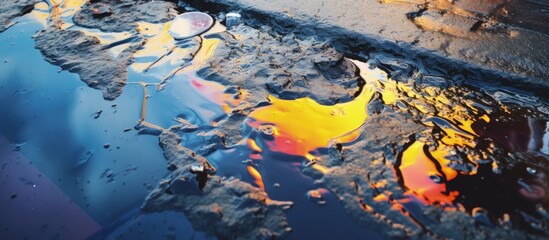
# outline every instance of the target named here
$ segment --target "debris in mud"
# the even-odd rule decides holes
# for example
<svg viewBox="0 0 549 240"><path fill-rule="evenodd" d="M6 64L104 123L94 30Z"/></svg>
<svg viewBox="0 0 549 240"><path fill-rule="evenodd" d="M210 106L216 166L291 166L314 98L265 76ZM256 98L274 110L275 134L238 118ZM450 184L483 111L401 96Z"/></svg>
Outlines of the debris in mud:
<svg viewBox="0 0 549 240"><path fill-rule="evenodd" d="M227 13L225 17L225 24L228 30L235 26L239 24L240 22L241 16L239 13L229 12L231 13Z"/></svg>
<svg viewBox="0 0 549 240"><path fill-rule="evenodd" d="M14 23L11 21L17 17L21 16L29 12L34 8L34 4L41 2L41 0L4 0L0 6L0 33L4 31Z"/></svg>
<svg viewBox="0 0 549 240"><path fill-rule="evenodd" d="M101 115L103 111L101 110L100 110L96 112L92 114L92 115L94 119L98 119Z"/></svg>
<svg viewBox="0 0 549 240"><path fill-rule="evenodd" d="M202 173L206 170L205 169L203 165L196 164L193 164L192 166L191 164L190 171L193 173Z"/></svg>
<svg viewBox="0 0 549 240"><path fill-rule="evenodd" d="M112 169L105 169L105 171L101 174L100 178L106 178L108 183L114 182L115 180L115 176L118 175L114 173Z"/></svg>
<svg viewBox="0 0 549 240"><path fill-rule="evenodd" d="M77 163L77 165L82 165L86 163L91 159L92 159L92 158L94 154L92 151L87 151L81 155Z"/></svg>

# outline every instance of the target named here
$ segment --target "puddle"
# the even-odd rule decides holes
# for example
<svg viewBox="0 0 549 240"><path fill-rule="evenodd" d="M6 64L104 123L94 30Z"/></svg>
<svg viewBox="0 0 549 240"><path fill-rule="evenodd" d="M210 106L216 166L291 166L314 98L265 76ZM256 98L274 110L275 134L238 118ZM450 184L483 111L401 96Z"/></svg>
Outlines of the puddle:
<svg viewBox="0 0 549 240"><path fill-rule="evenodd" d="M71 17L85 1L60 6L52 2L38 4L32 14L19 18L19 23L0 34L0 107L5 111L0 116L1 181L4 211L18 216L11 222L5 217L0 220L6 227L2 235L11 238L32 237L39 233L49 237L105 239L166 238L182 239L209 238L217 229L192 229L200 224L200 216L187 216L167 206L161 211L144 213L140 209L169 184L170 204L177 205L175 189L186 190L187 184L196 182L180 176L185 161L167 163L171 155L202 160L191 165L202 172L208 161L216 170L216 183L195 177L202 184L224 184L234 177L241 180L238 190L252 185L267 197L257 212L282 206L278 201L293 202L279 223L287 220L290 228L283 228L288 239L306 239L414 237L456 237L446 230L466 221L464 237L478 230L496 237L527 233L541 238L547 235L549 128L549 105L542 99L505 87L495 87L471 76L452 73L389 56L375 56L363 61L346 58L326 44L289 35L282 37L266 29L235 26L228 32L219 21L207 32L191 39L175 40L169 35L170 23L136 22L136 30L115 33L75 26ZM109 49L109 56L115 59L143 38L143 45L136 50L127 69L128 78L119 97L111 101L104 100L102 92L88 87L76 75L49 64L34 46L33 34L50 24L69 31L78 31L97 38L102 49ZM51 208L76 221L72 223L43 217L26 227L23 216L49 211L36 203L36 198L58 203ZM224 210L219 204L200 213L212 213L203 219L221 217L217 223L230 225L240 210ZM188 207L194 196L211 197L207 192L196 191L188 195L182 211L203 206ZM223 198L244 199L243 207L252 206L251 197L234 194ZM161 141L167 132L181 138L171 142ZM333 79L344 82L333 88ZM253 80L243 75L255 73Z"/></svg>

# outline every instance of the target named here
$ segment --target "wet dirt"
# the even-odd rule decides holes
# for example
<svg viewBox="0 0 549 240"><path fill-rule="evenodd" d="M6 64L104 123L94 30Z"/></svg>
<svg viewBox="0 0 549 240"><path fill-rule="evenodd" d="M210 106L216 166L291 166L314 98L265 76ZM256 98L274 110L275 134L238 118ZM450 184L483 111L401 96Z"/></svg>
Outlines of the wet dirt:
<svg viewBox="0 0 549 240"><path fill-rule="evenodd" d="M178 13L174 10L177 8L176 4L168 1L158 1L154 2L142 0L134 1L135 0L113 1L89 1L92 3L86 5L72 17L74 23L82 27L99 29L106 32L119 32L136 30L137 22L157 23L166 22L173 19ZM101 15L96 13L101 8L108 8L109 14L105 14Z"/></svg>
<svg viewBox="0 0 549 240"><path fill-rule="evenodd" d="M59 66L68 71L79 74L82 81L90 87L102 90L105 100L114 100L121 94L127 78L127 73L126 68L131 62L130 58L142 44L142 39L136 38L129 41L135 42L127 49L122 52L117 58L113 59L109 53L109 49L104 47L97 38L85 34L81 32L68 30L54 29L50 29L39 32L35 37L37 46L41 51L47 61ZM73 50L67 53L67 49ZM85 59L79 56L87 56Z"/></svg>
<svg viewBox="0 0 549 240"><path fill-rule="evenodd" d="M451 65L463 67L483 68L498 71L498 75L512 74L516 77L523 77L520 81L525 82L524 76L536 82L549 79L547 68L547 32L531 31L540 27L534 27L547 21L547 14L538 11L545 6L537 1L518 1L517 6L523 6L525 2L532 3L531 7L514 8L512 3L502 5L502 1L471 1L467 0L455 1L417 1L413 0L393 1L360 0L328 1L319 0L311 1L280 1L276 3L268 3L263 1L239 0L226 1L211 0L207 1L188 1L193 5L212 12L239 12L247 19L252 20L246 24L255 26L270 25L282 32L291 32L295 29L306 35L314 35L329 42L339 51L349 55L357 54L361 50L369 48L373 51L388 52L410 56L419 54L423 59L431 58L434 65L448 64L448 58L454 59ZM531 21L521 21L519 17L509 22L500 22L497 10L527 12ZM424 12L426 16L419 27L413 20ZM442 61L438 56L445 56Z"/></svg>
<svg viewBox="0 0 549 240"><path fill-rule="evenodd" d="M413 54L398 48L387 51L391 44L354 43L365 39L339 35L331 39L306 27L291 30L274 22L265 25L265 14L251 15L249 9L244 9L243 24L226 29L222 26L224 13L213 5L210 10L217 23L207 32L189 39L175 40L168 34L175 7L170 1L141 2L130 6L125 0L108 6L69 1L53 7L41 3L19 23L0 35L6 44L16 32L38 68L33 76L21 75L22 68L8 64L13 58L19 64L24 56L11 51L3 52L5 76L26 79L19 84L7 78L0 82L1 96L13 115L2 115L2 134L50 179L62 179L56 184L72 201L80 219L96 223L88 232L96 231L90 239L121 238L132 239L138 230L142 236L164 236L170 238L214 237L231 239L382 238L520 239L548 237L548 202L549 109L547 88L535 79L511 76L452 62L440 64L440 56ZM41 114L37 99L60 97L58 103L42 110L70 108L73 113ZM47 62L79 75L90 87L102 90L104 101L97 91L83 86L72 73L60 72L64 77L54 77L57 71ZM488 11L488 15L476 14L468 18L486 19L494 13L490 11L469 9L466 13ZM14 204L26 195L16 191L6 195ZM48 141L48 133L57 132L64 142ZM159 15L139 15L149 7L159 10ZM25 121L29 112L37 112L36 121ZM10 234L21 227L14 222L8 229ZM43 58L31 47L35 31L35 43ZM47 84L47 79L62 79L66 81ZM463 12L453 9L454 16L463 16ZM432 5L438 9L449 8L445 5Z"/></svg>
<svg viewBox="0 0 549 240"><path fill-rule="evenodd" d="M18 17L26 14L34 9L34 4L40 2L40 0L27 0L23 1L19 0L7 0L0 7L0 32L4 31L14 24L13 20Z"/></svg>
<svg viewBox="0 0 549 240"><path fill-rule="evenodd" d="M262 95L267 93L286 100L308 97L322 104L333 104L339 102L346 102L352 99L355 93L359 90L357 70L355 66L345 59L343 55L337 51L327 43L316 41L312 39L301 40L290 34L285 36L277 35L273 36L269 33L270 29L256 29L245 27L237 27L231 32L222 34L223 43L215 49L218 55L229 56L225 58L215 58L209 62L209 66L200 70L198 74L209 80L246 89L257 101L261 101ZM315 88L330 89L327 91L315 91Z"/></svg>

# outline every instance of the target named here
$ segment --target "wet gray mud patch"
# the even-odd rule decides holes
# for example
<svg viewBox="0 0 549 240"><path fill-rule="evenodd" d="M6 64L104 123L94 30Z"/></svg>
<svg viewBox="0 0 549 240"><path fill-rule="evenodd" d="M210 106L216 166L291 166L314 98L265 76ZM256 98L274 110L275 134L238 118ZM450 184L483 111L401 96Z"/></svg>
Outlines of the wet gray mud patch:
<svg viewBox="0 0 549 240"><path fill-rule="evenodd" d="M520 132L518 116L542 120L541 134L546 133L545 124L547 103L540 102L530 105L522 103L522 107L507 103L495 94L482 90L487 88L468 86L456 81L448 81L443 78L411 75L399 74L398 81L401 86L414 82L411 92L401 88L397 95L403 94L410 97L394 106L385 104L372 114L362 127L362 135L357 142L332 148L326 161L333 165L330 172L323 177L323 181L346 202L350 214L366 225L375 224L391 237L426 236L430 238L469 239L499 238L506 239L523 239L533 237L548 236L547 219L543 217L544 211L537 212L535 204L517 196L517 178L525 177L525 173L511 173L517 171L524 171L528 168L516 166L527 163L531 167L547 164L547 156L532 161L532 155L521 153L527 149L523 146L513 148L515 138L510 137ZM418 208L421 204L408 196L407 182L416 179L405 179L400 167L411 163L401 155L416 142L426 142L426 149L436 149L447 144L443 139L451 134L446 123L437 121L432 129L426 128L427 121L435 120L431 116L446 116L450 119L463 118L478 119L483 114L490 116L491 122L477 121L472 127L479 135L475 147L455 146L447 153L451 159L449 166L465 175L473 173L474 177L463 177L451 181L442 174L443 180L433 186L448 185L447 191L459 190L461 197L458 201L467 210L445 211L445 204L437 203L426 208ZM488 129L497 129L504 132L506 140L489 133ZM381 91L381 99L371 101L369 107L382 100L382 96L388 92ZM479 206L488 211L489 217L480 213ZM450 107L468 105L468 110ZM441 105L441 96L450 100ZM538 220L532 220L529 214L536 215ZM422 177L417 171L413 178ZM385 70L391 75L395 70ZM542 171L547 172L547 167L541 167ZM385 69L397 68L386 65ZM466 184L459 182L466 178ZM427 99L433 95L432 101Z"/></svg>
<svg viewBox="0 0 549 240"><path fill-rule="evenodd" d="M74 23L80 26L90 28L96 28L103 31L112 32L131 31L137 27L136 22L141 21L152 23L166 22L172 19L178 13L174 10L177 6L173 2L163 1L149 1L141 0L135 1L131 0L117 1L91 1L91 4L86 4L82 9L73 16Z"/></svg>
<svg viewBox="0 0 549 240"><path fill-rule="evenodd" d="M41 2L40 0L5 0L0 5L0 33L4 31L8 28L13 24L12 20L31 11L36 3Z"/></svg>
<svg viewBox="0 0 549 240"><path fill-rule="evenodd" d="M91 87L102 91L105 99L110 100L114 100L121 94L127 79L127 65L131 64L131 55L136 52L143 43L142 37L134 37L134 44L125 50L115 59L109 54L109 50L102 45L98 39L92 36L88 36L78 31L64 30L51 27L38 33L35 38L36 42L35 46L41 51L47 61L64 69L80 75L81 80Z"/></svg>
<svg viewBox="0 0 549 240"><path fill-rule="evenodd" d="M211 175L215 170L206 160L189 149L180 146L180 137L170 131L165 131L160 136L160 145L168 162L168 169L172 171L169 177L161 182L159 186L148 196L142 209L145 212L159 212L168 210L181 211L189 218L194 228L223 239L273 239L280 238L288 234L290 230L284 214L291 206L291 202L282 202L270 200L265 192L247 183L235 178L227 179ZM177 132L174 127L172 131Z"/></svg>
<svg viewBox="0 0 549 240"><path fill-rule="evenodd" d="M197 73L206 79L227 85L240 87L254 94L260 93L265 91L279 98L291 100L305 97L309 97L322 104L331 104L350 101L359 90L359 76L356 67L346 59L328 43L316 41L312 38L306 39L299 39L292 35L271 35L267 27L260 30L242 26L231 29L231 33L223 33L225 39L216 49L216 55L224 57L214 57L209 63L209 67L202 69Z"/></svg>

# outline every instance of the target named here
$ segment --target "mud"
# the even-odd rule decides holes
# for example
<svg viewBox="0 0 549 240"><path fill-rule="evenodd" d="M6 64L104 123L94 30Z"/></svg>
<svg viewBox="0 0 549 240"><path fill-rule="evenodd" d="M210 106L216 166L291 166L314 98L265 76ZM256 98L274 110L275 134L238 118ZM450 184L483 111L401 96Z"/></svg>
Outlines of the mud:
<svg viewBox="0 0 549 240"><path fill-rule="evenodd" d="M291 231L285 217L285 212L292 206L292 202L282 202L270 200L265 192L236 178L227 179L212 175L215 171L206 159L179 145L181 140L178 135L172 133L175 129L160 134L160 143L172 172L169 178L163 180L157 188L148 196L142 209L146 212L175 211L182 211L190 220L194 228L223 239L275 239L284 237ZM178 188L174 188L174 181L187 181L191 182ZM191 167L198 164L203 171L192 173ZM197 186L202 181L208 181L201 184L203 188L199 190Z"/></svg>
<svg viewBox="0 0 549 240"><path fill-rule="evenodd" d="M216 12L241 12L244 18L249 20L246 24L258 26L274 24L276 31L286 32L299 26L295 31L309 35L313 34L330 42L340 51L346 54L356 54L359 49L370 48L385 52L403 53L408 56L419 55L423 58L429 57L434 60L433 64L446 64L448 60L437 59L432 52L454 59L451 65L463 67L471 66L475 68L481 67L499 72L498 76L506 73L541 80L549 79L547 68L547 50L542 43L547 42L547 32L531 31L537 28L532 24L519 24L521 20L511 20L508 24L500 22L499 10L508 7L500 1L483 1L483 5L475 1L411 1L378 1L374 0L362 1L351 0L347 1L285 1L273 4L247 0L221 1L211 0L209 1L189 1L193 5ZM538 3L534 7L525 11L531 16L536 16L537 25L548 20L545 14L536 11L544 4ZM342 41L346 42L345 47L338 44ZM427 10L425 18L420 17ZM507 11L515 11L513 7ZM348 44L355 41L356 45Z"/></svg>
<svg viewBox="0 0 549 240"><path fill-rule="evenodd" d="M59 66L63 69L80 75L81 80L91 87L102 91L105 99L110 100L114 100L121 94L127 79L127 73L126 66L132 63L131 57L143 43L143 39L138 37L134 38L132 46L124 50L118 57L114 58L109 54L109 50L102 45L98 39L92 36L88 36L81 32L61 29L50 28L39 32L36 36L36 46L44 55L46 60L51 63Z"/></svg>
<svg viewBox="0 0 549 240"><path fill-rule="evenodd" d="M147 1L143 0L135 1L130 0L118 1L100 1L91 1L91 4L86 4L80 11L73 16L74 23L80 26L90 28L96 28L108 32L119 32L135 30L137 26L136 22L141 21L151 23L157 23L166 22L172 20L178 13L174 10L178 7L173 2L163 1ZM94 9L98 8L107 8L108 13L101 15L94 14Z"/></svg>
<svg viewBox="0 0 549 240"><path fill-rule="evenodd" d="M15 23L11 22L16 18L29 12L34 8L34 4L42 1L39 0L8 0L3 2L3 3L0 7L0 32L4 31Z"/></svg>
<svg viewBox="0 0 549 240"><path fill-rule="evenodd" d="M336 192L340 198L346 205L348 213L365 226L373 225L392 238L398 238L467 239L502 238L524 239L522 233L515 230L506 230L499 228L480 226L464 211L446 211L438 207L434 207L421 209L420 204L414 200L402 201L402 199L407 199L406 192L399 183L399 179L394 177L393 166L397 164L398 158L395 154L404 151L405 146L409 145L415 136L408 133L421 131L423 127L409 120L412 117L400 111L392 112L390 110L378 116L373 117L364 125L364 140L349 147L345 147L341 154L334 154L331 160L335 165L328 174L324 176L323 180L332 191ZM380 129L384 129L383 134L376 134L374 130L369 133L368 129ZM383 126L386 124L394 124L399 123L399 128L389 128ZM345 160L340 160L343 155Z"/></svg>
<svg viewBox="0 0 549 240"><path fill-rule="evenodd" d="M332 104L351 100L359 87L357 70L354 65L344 59L344 56L327 43L316 41L312 39L305 39L301 40L291 34L283 36L279 35L271 36L269 27L259 30L243 26L232 29L230 33L225 33L223 37L224 43L216 48L216 53L227 58L215 58L209 62L209 67L202 69L197 73L206 79L218 82L224 85L239 87L245 89L256 97L261 97L261 91L274 95L279 98L289 100L306 97L310 97L322 104ZM326 89L326 91L319 91L315 89Z"/></svg>

